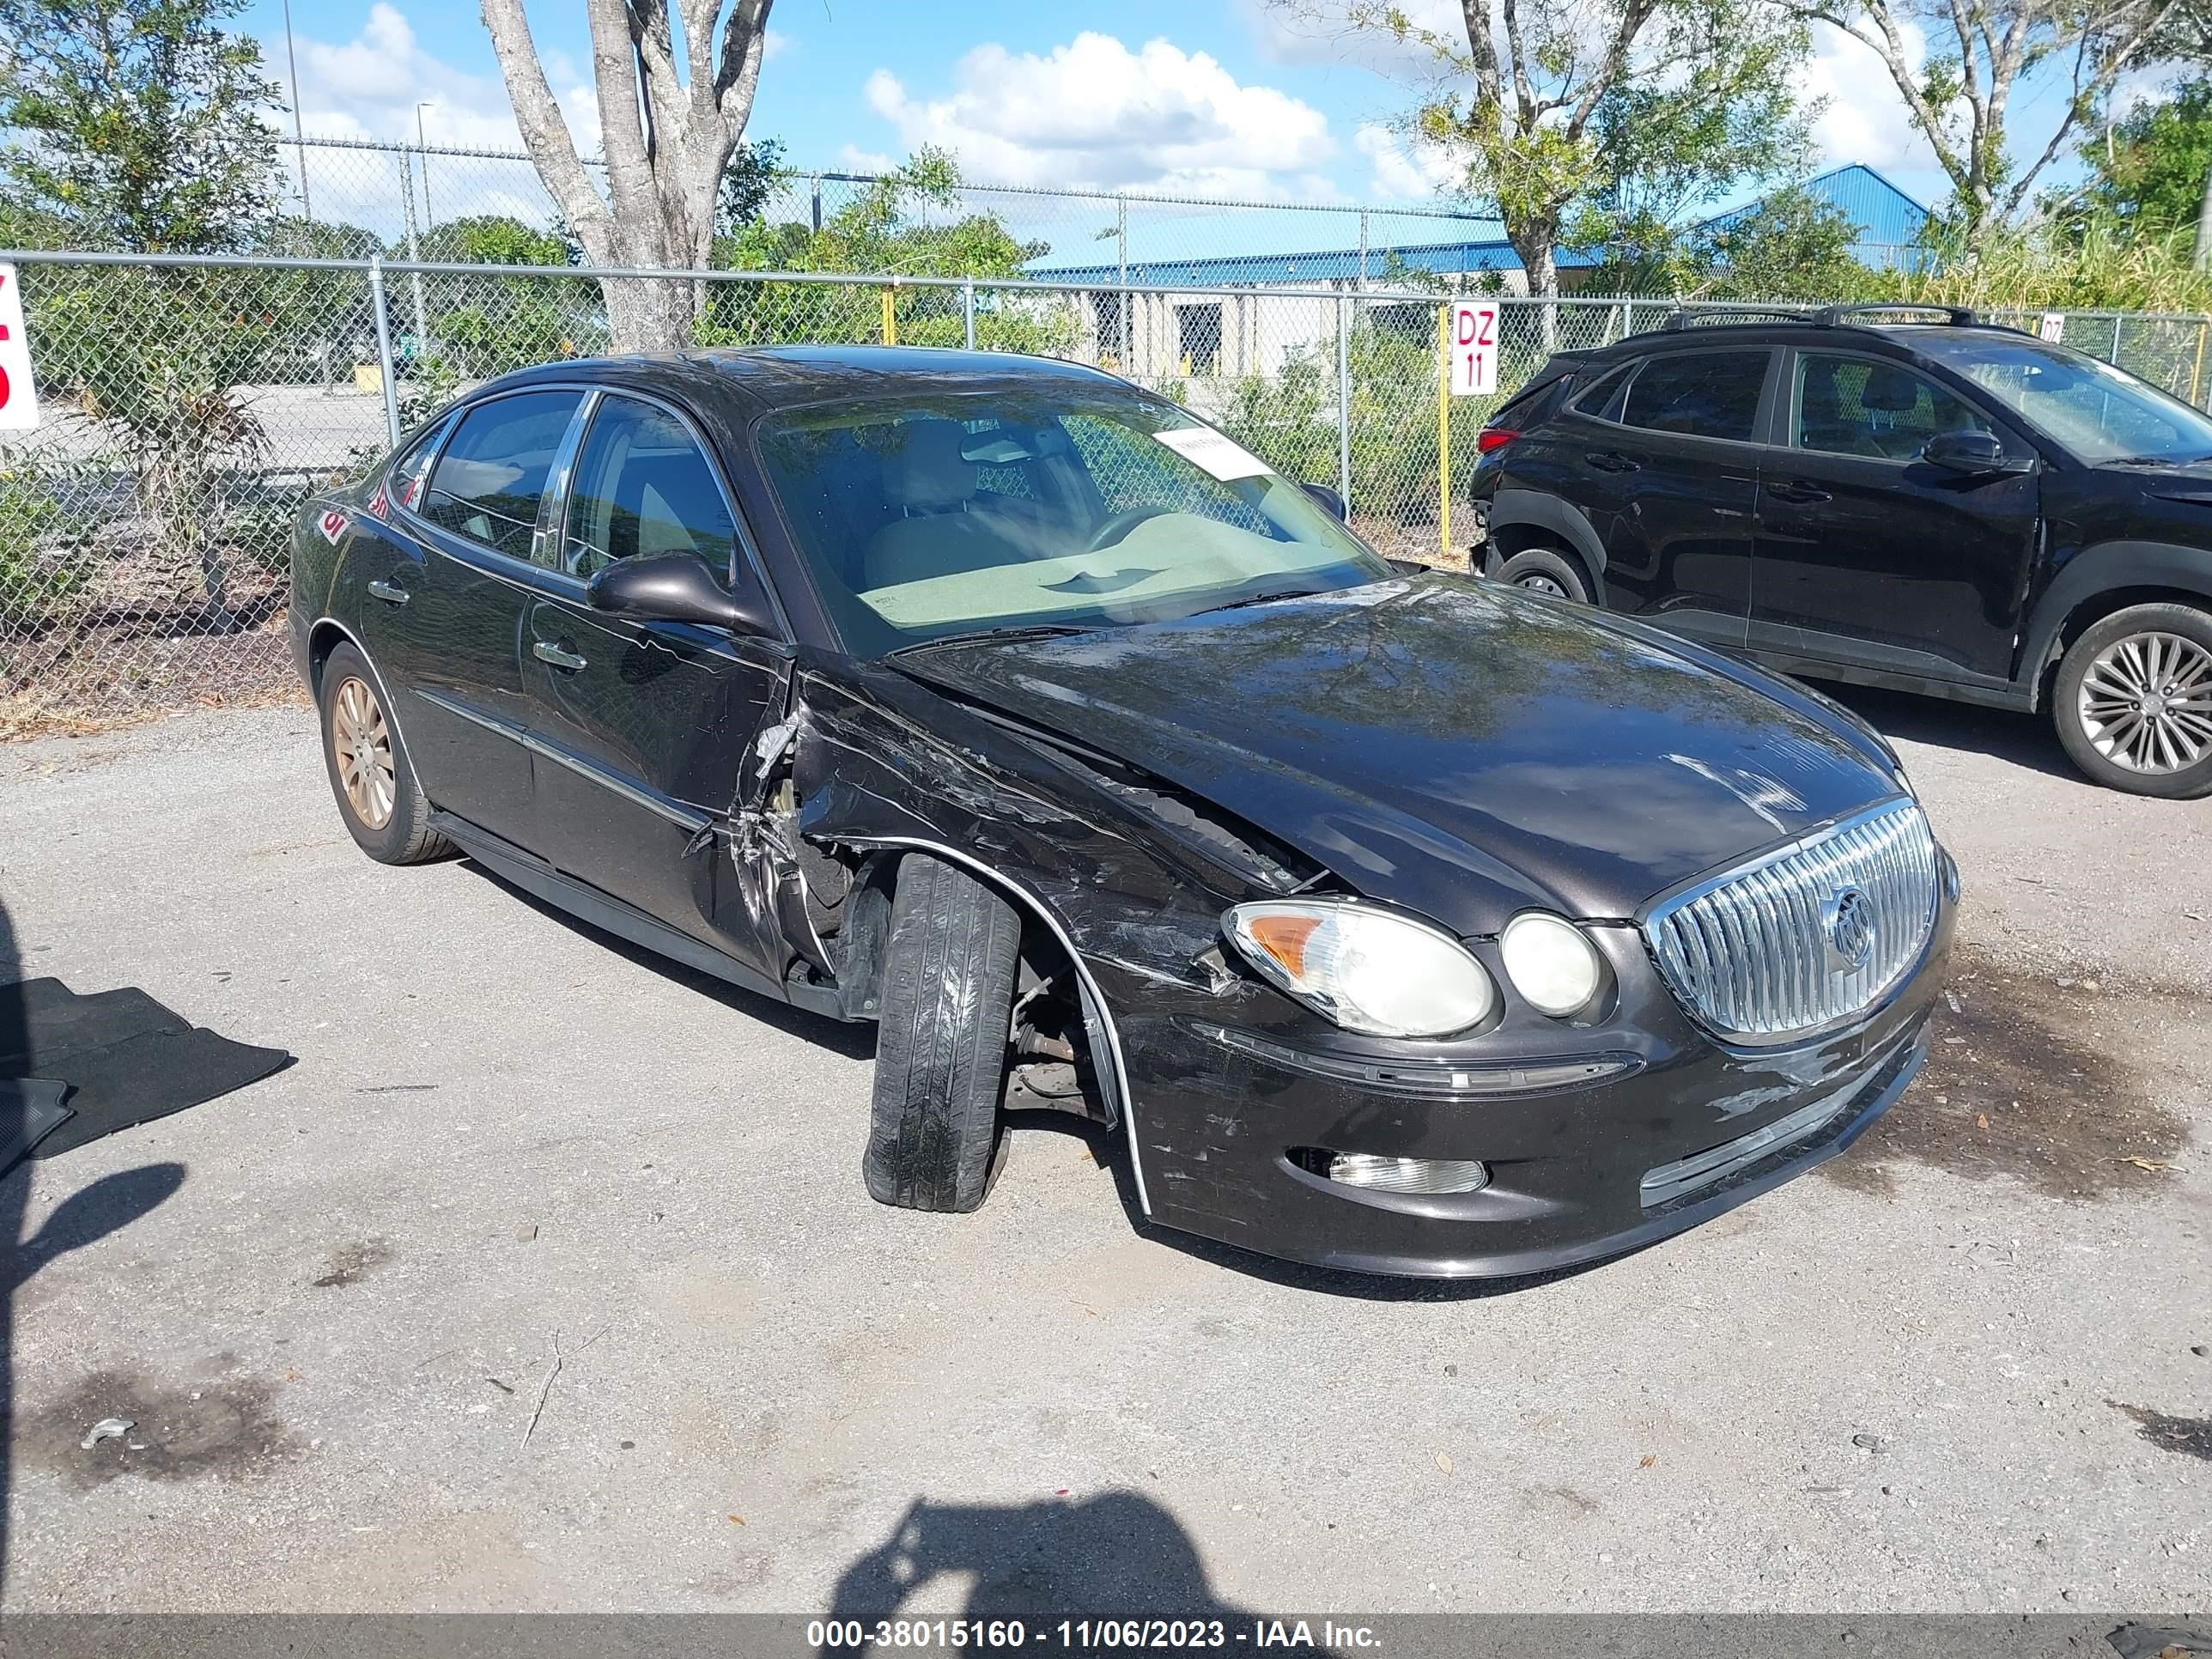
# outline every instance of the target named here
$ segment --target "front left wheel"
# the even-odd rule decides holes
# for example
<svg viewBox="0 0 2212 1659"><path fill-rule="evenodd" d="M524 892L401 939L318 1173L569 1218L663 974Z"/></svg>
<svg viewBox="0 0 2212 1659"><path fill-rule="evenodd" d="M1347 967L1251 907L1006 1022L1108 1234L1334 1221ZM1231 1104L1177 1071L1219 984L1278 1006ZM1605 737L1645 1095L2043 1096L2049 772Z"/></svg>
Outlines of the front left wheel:
<svg viewBox="0 0 2212 1659"><path fill-rule="evenodd" d="M915 853L902 860L893 900L884 970L870 1137L862 1165L870 1195L886 1204L929 1211L969 1212L981 1206L1003 1162L1005 1139L1000 1114L1011 1044L1013 994L1021 933L1019 915L994 890L951 863Z"/></svg>
<svg viewBox="0 0 2212 1659"><path fill-rule="evenodd" d="M337 646L324 663L318 685L326 768L342 819L357 845L376 861L393 865L421 863L451 854L452 844L429 828L430 806L418 787L402 738L383 706L380 684L360 650L349 643Z"/></svg>

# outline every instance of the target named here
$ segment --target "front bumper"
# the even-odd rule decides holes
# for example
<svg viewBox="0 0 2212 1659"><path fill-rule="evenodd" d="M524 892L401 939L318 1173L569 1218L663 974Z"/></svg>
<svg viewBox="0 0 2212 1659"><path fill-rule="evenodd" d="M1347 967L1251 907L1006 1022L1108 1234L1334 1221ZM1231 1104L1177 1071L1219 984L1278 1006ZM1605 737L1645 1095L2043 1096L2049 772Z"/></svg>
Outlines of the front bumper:
<svg viewBox="0 0 2212 1659"><path fill-rule="evenodd" d="M1433 1073L1409 1081L1421 1044L1386 1045L1278 1029L1257 1035L1214 1009L1129 984L1137 1009L1114 997L1129 1070L1142 1182L1155 1222L1264 1254L1337 1269L1424 1278L1504 1277L1550 1271L1622 1253L1698 1225L1846 1149L1905 1091L1924 1057L1927 1021L1948 956L1955 908L1947 898L1923 960L1886 1003L1855 1026L1784 1052L1728 1049L1696 1028L1659 981L1632 929L1607 929L1621 1000L1603 1026L1580 1033L1581 1052L1550 1055L1626 1067L1596 1083L1534 1092L1462 1092L1440 1097ZM1484 1190L1460 1194L1392 1194L1334 1182L1296 1161L1297 1149L1315 1147L1404 1158L1482 1160L1492 1174ZM1368 1080L1347 1080L1346 1054L1357 1050L1368 1063Z"/></svg>

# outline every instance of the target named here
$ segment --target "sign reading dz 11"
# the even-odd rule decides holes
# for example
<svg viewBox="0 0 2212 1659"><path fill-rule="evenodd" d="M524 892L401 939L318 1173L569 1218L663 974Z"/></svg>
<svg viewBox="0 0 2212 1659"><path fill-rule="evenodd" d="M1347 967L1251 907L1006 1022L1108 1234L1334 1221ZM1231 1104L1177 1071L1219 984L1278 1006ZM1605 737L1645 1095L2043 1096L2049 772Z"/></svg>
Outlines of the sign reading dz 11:
<svg viewBox="0 0 2212 1659"><path fill-rule="evenodd" d="M17 281L16 267L0 262L0 430L33 430L39 423L32 368Z"/></svg>
<svg viewBox="0 0 2212 1659"><path fill-rule="evenodd" d="M1454 301L1449 318L1450 353L1449 381L1450 392L1455 396L1493 394L1497 390L1501 306L1496 300Z"/></svg>

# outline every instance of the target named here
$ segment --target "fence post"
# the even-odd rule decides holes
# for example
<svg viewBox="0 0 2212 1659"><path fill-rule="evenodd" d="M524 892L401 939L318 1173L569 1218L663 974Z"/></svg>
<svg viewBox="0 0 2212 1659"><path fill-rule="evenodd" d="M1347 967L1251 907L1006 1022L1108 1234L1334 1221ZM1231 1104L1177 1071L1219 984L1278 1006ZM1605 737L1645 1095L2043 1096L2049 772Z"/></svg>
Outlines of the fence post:
<svg viewBox="0 0 2212 1659"><path fill-rule="evenodd" d="M897 342L895 306L895 286L885 286L880 290L881 304L881 343L886 346L896 345Z"/></svg>
<svg viewBox="0 0 2212 1659"><path fill-rule="evenodd" d="M967 349L973 351L976 345L975 285L972 276L963 277L962 295L964 343Z"/></svg>
<svg viewBox="0 0 2212 1659"><path fill-rule="evenodd" d="M1437 378L1437 435L1438 439L1440 553L1449 561L1450 552L1449 477L1449 375L1451 352L1450 330L1451 306L1446 303L1439 307Z"/></svg>
<svg viewBox="0 0 2212 1659"><path fill-rule="evenodd" d="M1336 299L1338 392L1339 398L1339 491L1348 519L1352 502L1351 462L1351 415L1352 392L1348 349L1349 341L1349 298L1340 288Z"/></svg>
<svg viewBox="0 0 2212 1659"><path fill-rule="evenodd" d="M374 318L381 389L390 445L396 447L401 436L396 393L396 377L387 313L386 295L380 255L371 254L368 269L370 299Z"/></svg>
<svg viewBox="0 0 2212 1659"><path fill-rule="evenodd" d="M2112 338L2109 362L2115 367L2118 367L2122 342L2122 332L2124 313L2116 313L2113 320Z"/></svg>

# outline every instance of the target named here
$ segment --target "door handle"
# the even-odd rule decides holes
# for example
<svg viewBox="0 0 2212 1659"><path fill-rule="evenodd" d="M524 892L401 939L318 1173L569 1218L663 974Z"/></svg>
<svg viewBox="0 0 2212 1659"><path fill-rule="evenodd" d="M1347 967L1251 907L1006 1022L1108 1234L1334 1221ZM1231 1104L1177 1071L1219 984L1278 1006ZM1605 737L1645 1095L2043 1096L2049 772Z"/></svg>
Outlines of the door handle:
<svg viewBox="0 0 2212 1659"><path fill-rule="evenodd" d="M1639 464L1618 451L1594 451L1586 453L1584 459L1588 464L1600 470L1614 472L1626 472L1639 470Z"/></svg>
<svg viewBox="0 0 2212 1659"><path fill-rule="evenodd" d="M1793 480L1787 483L1769 487L1766 493L1778 500L1793 504L1808 504L1831 501L1832 497L1830 492L1804 480Z"/></svg>
<svg viewBox="0 0 2212 1659"><path fill-rule="evenodd" d="M586 659L552 641L538 641L533 644L533 654L539 659L563 672L574 672L586 667Z"/></svg>
<svg viewBox="0 0 2212 1659"><path fill-rule="evenodd" d="M405 605L411 597L408 591L379 579L369 581L366 589L372 597L395 605Z"/></svg>

